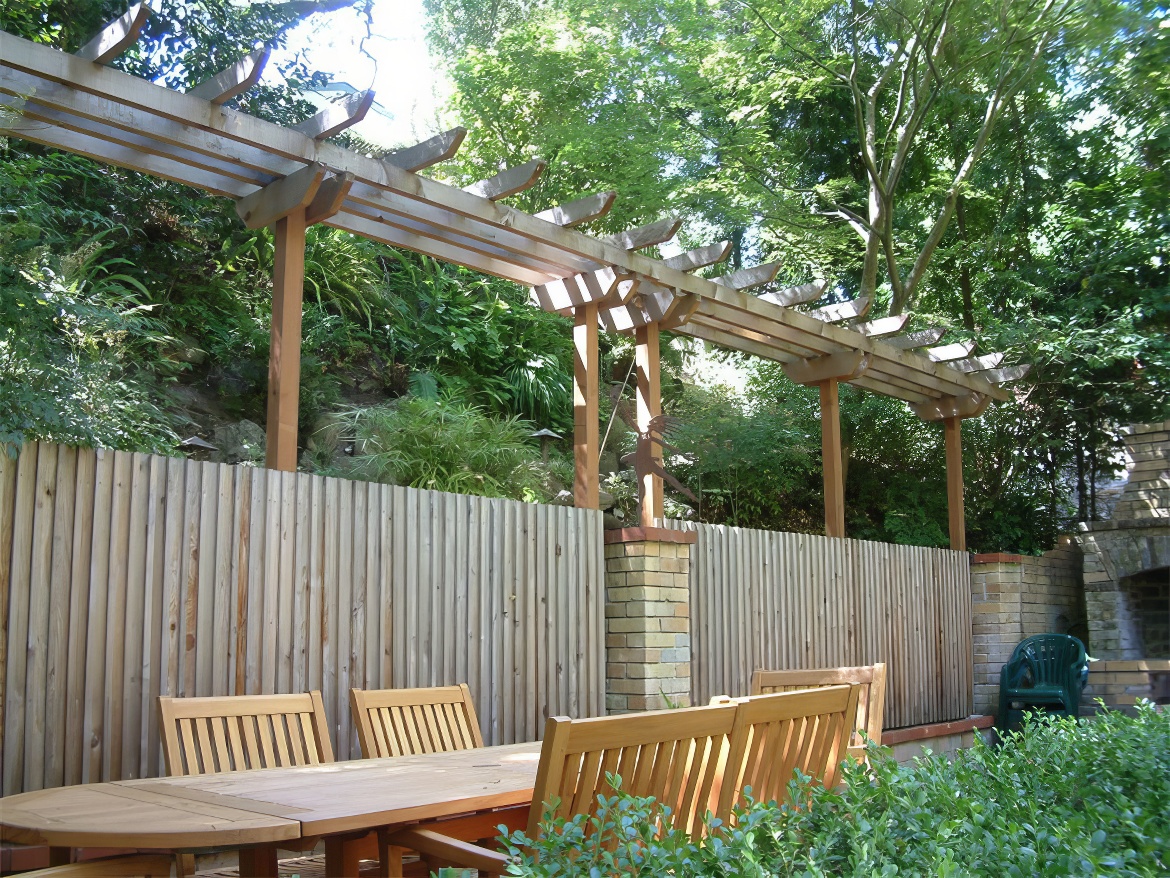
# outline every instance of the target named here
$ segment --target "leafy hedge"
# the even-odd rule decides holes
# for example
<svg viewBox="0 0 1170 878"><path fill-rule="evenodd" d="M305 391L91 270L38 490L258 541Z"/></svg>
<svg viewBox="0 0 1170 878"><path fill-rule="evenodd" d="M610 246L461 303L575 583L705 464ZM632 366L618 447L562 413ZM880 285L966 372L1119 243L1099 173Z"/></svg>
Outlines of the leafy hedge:
<svg viewBox="0 0 1170 878"><path fill-rule="evenodd" d="M756 803L739 812L735 827L721 829L698 844L677 831L655 839L652 824L653 801L623 794L603 799L598 813L589 820L558 821L535 842L517 832L503 840L515 860L507 874L514 876L773 876L1011 876L1170 875L1170 713L1159 713L1147 702L1133 718L1110 710L1093 720L1045 719L1033 722L995 748L980 741L951 760L935 754L901 767L884 751L871 744L872 770L848 767L846 784L836 792L793 781L793 804Z"/></svg>

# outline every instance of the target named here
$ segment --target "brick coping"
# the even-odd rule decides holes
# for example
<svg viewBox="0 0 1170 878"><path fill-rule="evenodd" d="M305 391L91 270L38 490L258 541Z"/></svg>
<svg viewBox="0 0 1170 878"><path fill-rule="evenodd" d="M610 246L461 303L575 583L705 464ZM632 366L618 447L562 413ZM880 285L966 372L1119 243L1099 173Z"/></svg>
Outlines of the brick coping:
<svg viewBox="0 0 1170 878"><path fill-rule="evenodd" d="M976 554L971 557L970 564L1019 563L1023 563L1024 556L1018 554L1002 553L985 553L983 554Z"/></svg>
<svg viewBox="0 0 1170 878"><path fill-rule="evenodd" d="M1165 672L1170 671L1170 659L1143 659L1141 660L1099 660L1090 662L1089 666L1090 676L1094 672Z"/></svg>
<svg viewBox="0 0 1170 878"><path fill-rule="evenodd" d="M890 730L883 732L882 741L883 746L891 746L902 743L937 738L990 727L994 725L995 717L990 715L982 715L954 721L935 723Z"/></svg>
<svg viewBox="0 0 1170 878"><path fill-rule="evenodd" d="M604 531L604 543L608 545L633 542L659 542L668 543L691 544L697 541L697 533L658 527L631 527Z"/></svg>

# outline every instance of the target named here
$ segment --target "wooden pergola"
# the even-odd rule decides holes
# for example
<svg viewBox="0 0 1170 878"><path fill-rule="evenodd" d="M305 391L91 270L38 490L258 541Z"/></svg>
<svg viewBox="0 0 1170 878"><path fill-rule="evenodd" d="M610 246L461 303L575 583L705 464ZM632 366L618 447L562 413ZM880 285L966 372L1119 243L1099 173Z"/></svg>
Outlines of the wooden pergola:
<svg viewBox="0 0 1170 878"><path fill-rule="evenodd" d="M249 228L275 227L275 257L267 427L267 466L295 470L305 232L308 224L319 223L527 285L539 307L571 316L574 322L575 504L596 509L599 501L599 331L633 333L636 339L638 449L636 459L643 525L662 517L661 449L651 423L660 412L659 339L663 329L780 362L791 381L820 388L827 535L845 536L838 398L840 381L903 400L923 419L944 421L951 546L965 549L960 422L980 414L992 400L1010 398L1000 385L1025 375L1026 367L999 368L1002 354L973 357L969 344L936 345L942 330L902 334L907 316L864 321L869 302L861 300L804 311L794 309L819 299L828 285L820 281L756 296L747 291L772 285L780 264L767 264L706 279L692 272L725 259L730 249L724 242L660 260L636 252L672 239L681 224L671 218L599 240L572 227L607 213L616 193L593 195L531 215L500 202L534 184L546 165L538 159L461 190L418 173L454 155L466 131L460 128L374 159L328 141L363 117L373 99L372 91L356 95L291 128L275 125L223 106L258 82L268 51L255 52L184 94L105 66L134 42L150 10L139 3L71 55L0 31L0 135L15 136L235 199L239 216Z"/></svg>

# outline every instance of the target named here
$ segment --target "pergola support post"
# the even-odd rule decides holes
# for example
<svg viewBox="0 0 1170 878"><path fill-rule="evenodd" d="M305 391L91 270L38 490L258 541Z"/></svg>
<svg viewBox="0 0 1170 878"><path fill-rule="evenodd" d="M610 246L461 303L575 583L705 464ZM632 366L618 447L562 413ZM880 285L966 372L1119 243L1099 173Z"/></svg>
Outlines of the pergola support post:
<svg viewBox="0 0 1170 878"><path fill-rule="evenodd" d="M574 505L578 508L598 509L600 505L599 496L599 373L600 369L598 307L595 302L576 307L574 314L574 371L573 386L574 408Z"/></svg>
<svg viewBox="0 0 1170 878"><path fill-rule="evenodd" d="M830 537L845 537L844 500L844 483L842 462L838 380L833 378L819 382L822 437L822 456L825 514L825 534Z"/></svg>
<svg viewBox="0 0 1170 878"><path fill-rule="evenodd" d="M276 221L267 419L266 468L294 472L297 467L299 386L305 237L306 229L305 208L299 207Z"/></svg>
<svg viewBox="0 0 1170 878"><path fill-rule="evenodd" d="M664 492L663 479L657 473L662 471L662 447L651 440L651 421L661 414L660 363L660 333L658 324L652 323L636 328L636 416L638 435L635 461L639 495L640 521L642 527L654 527L656 521L664 516Z"/></svg>
<svg viewBox="0 0 1170 878"><path fill-rule="evenodd" d="M944 422L950 545L951 549L966 552L963 468L961 436L961 417L945 417Z"/></svg>
<svg viewBox="0 0 1170 878"><path fill-rule="evenodd" d="M847 351L815 358L798 360L784 365L785 374L795 383L818 386L820 393L820 411L822 431L822 459L825 513L825 534L831 537L845 537L844 498L844 470L840 426L838 381L852 380L864 374L870 366L870 356L862 351Z"/></svg>

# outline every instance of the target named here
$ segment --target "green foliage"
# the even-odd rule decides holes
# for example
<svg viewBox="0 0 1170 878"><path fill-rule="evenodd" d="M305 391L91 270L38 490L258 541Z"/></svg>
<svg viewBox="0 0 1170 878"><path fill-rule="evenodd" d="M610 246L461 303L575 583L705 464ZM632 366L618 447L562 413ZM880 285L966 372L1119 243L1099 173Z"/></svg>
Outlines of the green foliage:
<svg viewBox="0 0 1170 878"><path fill-rule="evenodd" d="M685 215L684 243L734 240L733 265L743 254L782 261L781 281L833 277L832 296L874 292L876 316L894 300L912 303L922 321L940 324L980 343L979 353L998 350L1035 367L1012 402L965 426L982 453L967 456L973 540L981 546L1041 551L1054 528L1099 515L1093 486L1108 475L1122 425L1170 416L1170 161L1170 36L1164 3L1053 4L1042 25L1012 30L1040 7L888 0L860 5L772 0L752 4L574 0L500 2L476 15L460 0L430 0L434 32L451 65L457 111L488 122L470 138L457 169L468 179L540 153L555 168L530 195L543 204L606 187L632 195L629 212L612 214L614 226L639 221L638 204ZM882 442L863 428L847 454L851 534L934 544L944 543L938 431L910 424L901 411L880 418L897 431ZM765 441L754 446L737 414L715 444L746 450L703 476L704 520L791 522L775 506L802 506L806 521L819 519L811 489L794 495L788 478L754 491L740 476L749 460L771 476L777 458ZM868 129L882 173L902 161L894 182L879 193L889 207L873 218L872 173L861 156ZM915 22L945 20L937 56L929 65L911 46L926 37ZM758 420L793 388L768 381L768 393L745 400L746 420ZM779 413L778 434L805 420L795 411ZM978 136L993 96L998 95L989 139ZM854 109L875 88L874 120ZM686 482L696 492L703 463L690 464ZM974 169L955 182L968 157Z"/></svg>
<svg viewBox="0 0 1170 878"><path fill-rule="evenodd" d="M938 876L1159 876L1170 870L1170 838L1164 823L1170 808L1170 715L1145 701L1134 718L1110 710L1091 720L1060 718L1033 720L996 748L977 738L974 746L948 757L930 755L901 767L884 750L870 744L871 768L846 766L844 787L831 791L794 779L791 803L755 803L737 811L733 827L712 826L713 834L699 843L676 831L655 832L658 803L623 793L600 799L596 815L544 823L542 835L533 841L520 832L502 838L514 860L507 874L514 876L672 875L683 876Z"/></svg>
<svg viewBox="0 0 1170 878"><path fill-rule="evenodd" d="M86 188L74 185L90 166L86 160L69 156L8 155L0 163L0 188L6 195L0 216L0 439L7 443L41 440L142 450L170 451L176 439L159 382L168 370L157 367L160 349L169 342L167 326L161 321L147 289L121 245L131 231L117 212L101 209Z"/></svg>
<svg viewBox="0 0 1170 878"><path fill-rule="evenodd" d="M691 506L699 520L749 527L805 531L820 527L815 514L820 495L819 439L810 443L809 420L815 417L815 392L810 409L808 394L802 390L786 399L748 410L729 393L686 388L669 413L679 419L679 426L671 432L668 441L682 453L668 460L668 469L700 499Z"/></svg>
<svg viewBox="0 0 1170 878"><path fill-rule="evenodd" d="M533 447L531 424L515 418L503 419L489 417L483 410L446 398L436 400L405 399L391 405L357 410L348 416L361 449L350 472L373 481L434 490L531 501L547 498L546 480L540 464L539 452Z"/></svg>
<svg viewBox="0 0 1170 878"><path fill-rule="evenodd" d="M564 434L572 429L571 397L572 357L570 322L529 306L526 291L509 282L488 278L463 269L441 265L432 259L386 249L380 257L386 284L386 312L374 321L385 320L384 335L395 357L413 372L429 372L437 391L453 394L499 415L521 417Z"/></svg>

